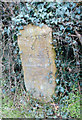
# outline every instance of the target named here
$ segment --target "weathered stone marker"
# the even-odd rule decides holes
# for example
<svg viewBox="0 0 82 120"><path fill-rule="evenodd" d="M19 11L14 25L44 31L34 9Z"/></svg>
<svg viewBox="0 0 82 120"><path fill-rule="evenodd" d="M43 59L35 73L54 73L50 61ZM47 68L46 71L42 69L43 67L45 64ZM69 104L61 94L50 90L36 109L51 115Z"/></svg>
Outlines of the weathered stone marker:
<svg viewBox="0 0 82 120"><path fill-rule="evenodd" d="M18 37L18 43L21 55L22 64L24 72L24 79L26 88L31 94L32 92L34 97L39 99L43 98L44 100L49 101L51 97L51 96L54 92L55 84L55 77L54 77L56 70L55 62L54 61L55 57L55 53L53 49L52 50L52 45L50 44L52 41L52 29L45 25L41 28L38 26L32 25L30 24L26 26L25 25L24 30L20 30L21 36Z"/></svg>

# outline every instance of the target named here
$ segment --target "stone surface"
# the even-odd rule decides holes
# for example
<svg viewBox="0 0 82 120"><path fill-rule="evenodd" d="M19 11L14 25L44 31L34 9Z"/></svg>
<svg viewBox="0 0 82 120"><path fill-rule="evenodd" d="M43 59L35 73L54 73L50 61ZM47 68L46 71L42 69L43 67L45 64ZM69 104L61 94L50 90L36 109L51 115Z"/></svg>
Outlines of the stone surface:
<svg viewBox="0 0 82 120"><path fill-rule="evenodd" d="M47 101L48 100L50 100L51 96L54 92L55 84L55 77L54 77L56 70L55 61L54 63L55 56L55 52L52 48L51 41L52 43L52 29L45 25L41 28L39 26L35 26L30 24L26 26L25 25L24 30L20 30L21 36L18 36L18 43L21 55L20 53L20 55L22 62L22 64L24 72L24 79L26 88L29 92L33 94L34 97L40 99L42 98Z"/></svg>

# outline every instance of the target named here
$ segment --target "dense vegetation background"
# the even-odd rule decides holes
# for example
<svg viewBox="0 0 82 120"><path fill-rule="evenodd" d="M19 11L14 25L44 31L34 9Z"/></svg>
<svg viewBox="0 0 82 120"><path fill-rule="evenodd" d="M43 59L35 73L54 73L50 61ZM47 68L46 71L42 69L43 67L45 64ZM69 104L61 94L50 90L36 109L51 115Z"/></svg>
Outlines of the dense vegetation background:
<svg viewBox="0 0 82 120"><path fill-rule="evenodd" d="M67 2L60 3L52 2L35 2L27 3L23 2L17 3L11 2L13 3L1 2L2 26L2 41L1 39L2 47L2 56L1 54L2 60L2 71L3 77L1 82L2 86L2 117L5 118L19 118L17 117L26 118L76 118L80 118L80 97L81 89L80 85L81 83L80 79L81 75L80 76L81 54L82 50L81 45L82 45L81 34L81 3ZM41 27L45 24L46 24L53 29L53 40L51 44L53 45L53 48L56 52L56 57L55 64L56 62L57 71L55 75L57 76L56 81L57 86L56 87L55 91L56 93L56 97L53 93L52 100L50 103L43 103L38 100L35 100L26 90L24 84L24 77L20 58L20 54L18 45L17 40L18 35L22 35L19 32L20 29L23 29L23 26L29 24L29 23L40 26Z"/></svg>

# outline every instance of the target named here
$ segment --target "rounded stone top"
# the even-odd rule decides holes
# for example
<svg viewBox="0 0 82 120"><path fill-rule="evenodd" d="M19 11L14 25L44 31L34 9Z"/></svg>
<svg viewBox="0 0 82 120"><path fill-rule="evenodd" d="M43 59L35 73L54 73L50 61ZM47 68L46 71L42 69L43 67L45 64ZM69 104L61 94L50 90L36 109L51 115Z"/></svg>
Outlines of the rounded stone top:
<svg viewBox="0 0 82 120"><path fill-rule="evenodd" d="M30 24L26 26L25 25L23 30L20 30L20 33L24 36L26 36L33 35L31 36L36 35L34 36L41 35L46 35L50 33L48 32L52 32L52 29L46 25L45 24L41 27ZM25 31L25 32L24 33L24 31ZM27 31L27 32L26 33L26 31ZM29 31L29 32L28 33L28 31Z"/></svg>

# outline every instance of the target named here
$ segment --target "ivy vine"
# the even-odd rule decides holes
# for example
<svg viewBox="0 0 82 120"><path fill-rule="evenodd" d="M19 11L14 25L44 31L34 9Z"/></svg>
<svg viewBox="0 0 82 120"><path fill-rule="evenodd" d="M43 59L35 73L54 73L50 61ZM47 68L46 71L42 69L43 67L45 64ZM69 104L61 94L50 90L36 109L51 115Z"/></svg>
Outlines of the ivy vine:
<svg viewBox="0 0 82 120"><path fill-rule="evenodd" d="M56 52L56 59L54 62L56 63L57 71L55 75L56 77L57 75L56 82L56 87L55 91L57 96L53 95L52 97L54 102L56 103L56 102L61 105L64 99L68 99L65 97L69 97L69 93L73 92L73 94L79 91L80 93L80 72L81 54L82 50L81 47L82 43L81 38L81 7L79 3L69 2L55 3L57 2L33 2L29 3L25 2L21 2L17 4L15 3L11 3L11 4L2 2L2 7L2 48L3 54L2 58L3 70L3 75L5 76L4 81L3 88L3 92L9 92L10 89L10 93L15 93L16 90L17 92L17 85L22 86L24 86L21 88L25 88L24 85L24 78L21 64L19 48L18 49L17 39L18 35L22 35L18 31L22 29L24 25L33 24L41 27L45 24L52 28L53 32L53 38L52 45L53 43L53 48ZM65 115L68 116L67 112ZM4 87L5 88L7 89L5 91ZM12 9L9 8L13 7L12 8Z"/></svg>

